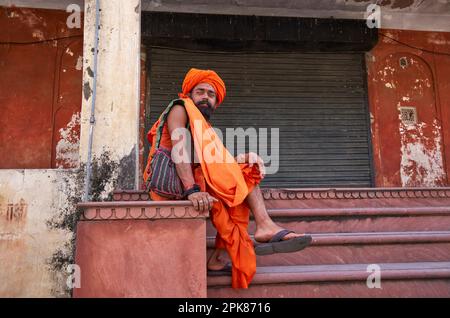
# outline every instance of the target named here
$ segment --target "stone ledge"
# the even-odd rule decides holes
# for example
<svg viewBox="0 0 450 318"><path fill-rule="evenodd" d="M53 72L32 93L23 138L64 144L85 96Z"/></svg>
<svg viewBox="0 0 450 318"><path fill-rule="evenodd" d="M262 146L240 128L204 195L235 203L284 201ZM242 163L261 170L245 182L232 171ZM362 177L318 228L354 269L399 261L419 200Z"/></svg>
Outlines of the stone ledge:
<svg viewBox="0 0 450 318"><path fill-rule="evenodd" d="M73 291L74 298L179 298L202 298L207 296L206 289L207 264L206 251L205 220L200 218L194 219L162 219L155 221L144 219L133 219L78 222L77 229L75 262L81 269L81 286Z"/></svg>
<svg viewBox="0 0 450 318"><path fill-rule="evenodd" d="M326 188L322 189L271 189L263 190L264 199L269 200L293 200L326 199L342 199L346 200L351 199L402 199L437 198L450 198L450 188L335 188L337 189L331 188L329 189Z"/></svg>
<svg viewBox="0 0 450 318"><path fill-rule="evenodd" d="M161 202L149 201L127 201L123 202L111 201L109 202L95 202L79 203L77 206L82 209L80 221L125 220L140 220L147 219L151 220L158 219L204 219L209 217L209 212L196 211L190 201L165 201Z"/></svg>
<svg viewBox="0 0 450 318"><path fill-rule="evenodd" d="M262 189L264 199L269 200L305 200L342 199L346 200L351 199L413 199L442 198L450 198L450 187L440 187L438 188L308 188ZM119 190L114 192L113 199L116 201L148 201L149 197L148 193L141 191Z"/></svg>

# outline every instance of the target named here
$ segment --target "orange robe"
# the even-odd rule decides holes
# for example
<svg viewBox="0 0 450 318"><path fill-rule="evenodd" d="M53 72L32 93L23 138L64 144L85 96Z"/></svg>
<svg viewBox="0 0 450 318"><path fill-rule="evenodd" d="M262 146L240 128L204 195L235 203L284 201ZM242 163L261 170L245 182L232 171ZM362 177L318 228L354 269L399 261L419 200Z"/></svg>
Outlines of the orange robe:
<svg viewBox="0 0 450 318"><path fill-rule="evenodd" d="M189 118L191 134L194 142L194 148L198 158L205 158L208 154L212 153L225 160L216 160L219 162L208 162L208 160L200 160L200 164L193 168L195 182L200 185L201 189L209 193L220 201L214 203L210 214L212 222L217 230L216 243L216 248L226 249L232 261L233 266L232 273L232 288L247 288L256 271L256 257L252 241L247 231L249 220L249 208L245 201L246 197L261 180L259 169L256 164L251 167L246 163L238 164L224 146L219 138L211 128L210 124L206 121L191 99L184 97L183 101ZM160 147L172 149L170 136L166 122L161 139ZM149 132L148 136L152 143L149 160L155 151L154 147L156 136L156 130L159 124L159 119ZM150 191L151 200L167 200L167 199ZM143 177L148 178L149 162Z"/></svg>

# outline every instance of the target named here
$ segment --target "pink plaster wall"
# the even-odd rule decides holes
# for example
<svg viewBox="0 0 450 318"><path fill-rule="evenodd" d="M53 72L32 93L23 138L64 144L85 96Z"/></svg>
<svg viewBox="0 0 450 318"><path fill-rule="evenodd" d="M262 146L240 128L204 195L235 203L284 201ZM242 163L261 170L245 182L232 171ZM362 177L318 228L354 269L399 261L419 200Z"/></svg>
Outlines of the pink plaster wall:
<svg viewBox="0 0 450 318"><path fill-rule="evenodd" d="M77 233L76 264L80 266L81 274L81 288L74 290L74 298L89 297L206 297L206 227L204 219L162 219L152 220L82 221L78 223Z"/></svg>

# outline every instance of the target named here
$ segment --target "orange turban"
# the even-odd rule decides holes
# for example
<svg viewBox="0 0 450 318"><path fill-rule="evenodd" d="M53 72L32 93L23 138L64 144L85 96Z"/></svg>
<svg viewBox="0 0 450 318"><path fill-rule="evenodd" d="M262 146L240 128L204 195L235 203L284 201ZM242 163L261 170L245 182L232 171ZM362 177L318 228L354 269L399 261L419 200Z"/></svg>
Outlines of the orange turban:
<svg viewBox="0 0 450 318"><path fill-rule="evenodd" d="M216 94L217 106L221 104L226 94L226 88L224 83L217 73L211 70L200 70L192 67L186 75L182 85L182 93L178 94L180 98L188 98L187 94L190 93L195 86L201 83L207 83L211 85L214 89Z"/></svg>

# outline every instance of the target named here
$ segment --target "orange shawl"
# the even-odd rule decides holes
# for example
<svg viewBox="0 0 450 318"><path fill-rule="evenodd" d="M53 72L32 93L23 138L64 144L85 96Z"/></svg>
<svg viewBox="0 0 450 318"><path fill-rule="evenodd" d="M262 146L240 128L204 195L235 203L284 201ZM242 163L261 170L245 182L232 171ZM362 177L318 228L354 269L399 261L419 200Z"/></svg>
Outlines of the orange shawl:
<svg viewBox="0 0 450 318"><path fill-rule="evenodd" d="M256 272L256 257L252 241L247 231L249 220L249 208L245 201L246 197L261 180L260 172L256 164L251 167L246 163L239 165L225 147L217 135L190 98L183 98L184 105L188 115L192 137L196 154L200 161L200 167L196 168L194 172L195 181L201 185L202 191L206 190L219 201L214 204L210 214L212 223L217 230L216 243L216 248L227 249L233 264L232 277L232 288L247 288ZM151 157L155 150L153 145L159 120L157 121L149 133L149 138L152 143L148 164L144 175L144 179L148 178L148 168ZM161 141L161 145L171 149L171 143L168 129L165 127ZM166 200L150 192L152 200ZM211 157L215 158L215 162L211 162Z"/></svg>
<svg viewBox="0 0 450 318"><path fill-rule="evenodd" d="M257 165L251 167L247 164L238 164L233 157L224 146L222 142L190 98L183 99L189 119L196 154L200 161L202 172L207 184L207 191L220 201L215 203L211 212L211 219L217 230L216 248L226 248L233 263L232 282L232 288L247 288L256 271L256 258L252 241L247 231L249 219L249 209L244 200L253 189L253 187L261 181ZM212 155L217 162L208 162Z"/></svg>

